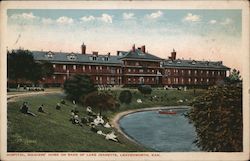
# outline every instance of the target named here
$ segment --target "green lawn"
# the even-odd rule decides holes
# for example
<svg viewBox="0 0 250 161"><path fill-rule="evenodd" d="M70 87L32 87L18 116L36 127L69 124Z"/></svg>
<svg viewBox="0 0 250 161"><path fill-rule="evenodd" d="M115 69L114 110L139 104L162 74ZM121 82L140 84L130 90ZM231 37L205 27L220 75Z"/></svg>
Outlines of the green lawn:
<svg viewBox="0 0 250 161"><path fill-rule="evenodd" d="M117 132L120 143L113 142L105 139L104 136L99 135L91 131L89 127L84 125L83 127L74 125L69 121L70 117L70 112L74 107L71 102L66 101L66 105L62 105L61 112L55 109L56 104L64 97L62 94L48 94L44 95L33 96L22 98L14 102L8 102L8 151L47 151L45 152L54 151L62 152L69 151L82 151L87 152L92 151L96 152L117 151L152 151L147 149L128 140ZM205 90L197 90L195 95L192 90L185 91L169 90L170 91L162 90L153 90L151 97L155 95L161 97L157 100L150 101L149 96L143 96L136 90L132 90L133 96L133 100L131 104L127 105L123 104L115 111L104 112L103 114L110 118L119 112L131 109L150 107L176 105L188 105L191 100L196 96L200 95ZM29 104L30 110L39 116L34 117L20 113L19 109L23 101L27 101ZM86 115L85 109L80 105L76 106L79 111L79 116L82 117ZM40 104L44 104L44 108L47 113L45 114L36 112ZM121 90L110 91L106 91L118 98L119 94ZM136 101L139 97L143 103L139 104ZM101 128L106 133L112 130L110 129L106 130ZM185 101L181 103L176 102L181 99Z"/></svg>

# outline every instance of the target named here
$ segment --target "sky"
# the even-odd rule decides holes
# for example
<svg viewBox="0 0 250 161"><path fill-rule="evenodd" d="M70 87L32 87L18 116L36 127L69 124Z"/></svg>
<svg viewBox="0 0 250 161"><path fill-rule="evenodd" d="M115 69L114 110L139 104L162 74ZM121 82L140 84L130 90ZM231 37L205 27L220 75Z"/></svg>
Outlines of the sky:
<svg viewBox="0 0 250 161"><path fill-rule="evenodd" d="M134 43L137 48L146 44L146 51L162 58L168 58L173 48L177 51L177 58L201 60L221 61L230 68L236 68L242 71L242 59L238 59L241 51L242 23L241 10L226 9L222 10L205 10L193 9L191 10L177 9L97 9L13 9L7 9L8 23L7 22L8 33L8 37L7 41L8 49L16 49L20 47L25 49L34 50L72 52L81 52L81 44L84 43L87 47L87 53L92 53L92 51L97 51L101 54L105 54L109 52L115 56L117 50L122 50L129 51Z"/></svg>

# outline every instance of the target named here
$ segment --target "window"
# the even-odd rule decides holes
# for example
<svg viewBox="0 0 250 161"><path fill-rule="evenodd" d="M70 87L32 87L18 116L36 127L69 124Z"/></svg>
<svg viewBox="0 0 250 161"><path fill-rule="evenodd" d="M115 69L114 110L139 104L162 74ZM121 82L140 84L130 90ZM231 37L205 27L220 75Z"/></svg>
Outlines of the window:
<svg viewBox="0 0 250 161"><path fill-rule="evenodd" d="M83 71L85 71L85 65L82 66Z"/></svg>
<svg viewBox="0 0 250 161"><path fill-rule="evenodd" d="M66 65L63 65L63 70L66 70Z"/></svg>
<svg viewBox="0 0 250 161"><path fill-rule="evenodd" d="M152 78L152 82L153 81L156 79Z"/></svg>
<svg viewBox="0 0 250 161"><path fill-rule="evenodd" d="M209 79L207 77L207 82L209 82Z"/></svg>
<svg viewBox="0 0 250 161"><path fill-rule="evenodd" d="M214 76L214 71L212 71L212 75Z"/></svg>
<svg viewBox="0 0 250 161"><path fill-rule="evenodd" d="M221 74L221 72L219 70L218 73L219 77Z"/></svg>
<svg viewBox="0 0 250 161"><path fill-rule="evenodd" d="M66 76L63 76L63 80L66 80Z"/></svg>
<svg viewBox="0 0 250 161"><path fill-rule="evenodd" d="M54 81L56 78L56 76L53 76Z"/></svg>
<svg viewBox="0 0 250 161"><path fill-rule="evenodd" d="M131 69L128 69L128 72L131 72Z"/></svg>
<svg viewBox="0 0 250 161"><path fill-rule="evenodd" d="M171 78L168 78L168 84L171 84Z"/></svg>
<svg viewBox="0 0 250 161"><path fill-rule="evenodd" d="M182 84L184 84L184 78L181 79Z"/></svg>
<svg viewBox="0 0 250 161"><path fill-rule="evenodd" d="M118 75L120 72L120 70L118 68L117 71Z"/></svg>
<svg viewBox="0 0 250 161"><path fill-rule="evenodd" d="M143 69L139 69L139 73L143 73Z"/></svg>
<svg viewBox="0 0 250 161"><path fill-rule="evenodd" d="M93 60L96 60L97 59L95 55L93 58Z"/></svg>
<svg viewBox="0 0 250 161"><path fill-rule="evenodd" d="M98 76L96 76L96 81L98 81Z"/></svg>
<svg viewBox="0 0 250 161"><path fill-rule="evenodd" d="M203 82L203 78L201 78L201 82Z"/></svg>
<svg viewBox="0 0 250 161"><path fill-rule="evenodd" d="M107 61L110 59L107 57L105 57L104 60Z"/></svg>
<svg viewBox="0 0 250 161"><path fill-rule="evenodd" d="M99 69L102 70L102 66L100 66Z"/></svg>
<svg viewBox="0 0 250 161"><path fill-rule="evenodd" d="M184 74L184 70L181 70L182 76Z"/></svg>
<svg viewBox="0 0 250 161"><path fill-rule="evenodd" d="M179 83L179 79L177 77L176 79L176 83Z"/></svg>
<svg viewBox="0 0 250 161"><path fill-rule="evenodd" d="M206 73L208 76L209 72L209 71L207 71Z"/></svg>
<svg viewBox="0 0 250 161"><path fill-rule="evenodd" d="M195 75L197 75L197 70L193 71L195 72Z"/></svg>
<svg viewBox="0 0 250 161"><path fill-rule="evenodd" d="M190 75L191 74L191 70L188 70L188 74Z"/></svg>
<svg viewBox="0 0 250 161"><path fill-rule="evenodd" d="M197 82L197 78L194 79L195 85Z"/></svg>
<svg viewBox="0 0 250 161"><path fill-rule="evenodd" d="M91 66L89 64L89 70L91 70Z"/></svg>
<svg viewBox="0 0 250 161"><path fill-rule="evenodd" d="M139 62L136 62L135 65L138 66L139 66Z"/></svg>
<svg viewBox="0 0 250 161"><path fill-rule="evenodd" d="M72 54L71 54L67 56L68 60L76 60L76 55Z"/></svg>
<svg viewBox="0 0 250 161"><path fill-rule="evenodd" d="M200 73L203 74L203 70L201 70Z"/></svg>
<svg viewBox="0 0 250 161"><path fill-rule="evenodd" d="M73 65L73 69L76 70L76 65Z"/></svg>
<svg viewBox="0 0 250 161"><path fill-rule="evenodd" d="M154 70L152 70L152 73L154 73Z"/></svg>
<svg viewBox="0 0 250 161"><path fill-rule="evenodd" d="M57 65L53 64L53 68L56 68L56 66Z"/></svg>
<svg viewBox="0 0 250 161"><path fill-rule="evenodd" d="M191 78L188 78L188 82L191 83Z"/></svg>

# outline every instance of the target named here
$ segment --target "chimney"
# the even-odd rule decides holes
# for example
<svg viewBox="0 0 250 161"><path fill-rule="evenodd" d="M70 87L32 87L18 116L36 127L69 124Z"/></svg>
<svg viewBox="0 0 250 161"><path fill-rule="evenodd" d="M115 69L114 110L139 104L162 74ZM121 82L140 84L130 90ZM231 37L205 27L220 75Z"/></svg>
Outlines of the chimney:
<svg viewBox="0 0 250 161"><path fill-rule="evenodd" d="M139 46L138 49L139 50L141 51L141 48Z"/></svg>
<svg viewBox="0 0 250 161"><path fill-rule="evenodd" d="M120 51L117 51L117 56L119 56Z"/></svg>
<svg viewBox="0 0 250 161"><path fill-rule="evenodd" d="M172 50L171 55L172 60L175 60L176 58L176 52L173 48L173 52Z"/></svg>
<svg viewBox="0 0 250 161"><path fill-rule="evenodd" d="M109 58L111 54L110 55L110 51L107 55L108 55Z"/></svg>
<svg viewBox="0 0 250 161"><path fill-rule="evenodd" d="M98 51L93 51L93 55L98 56Z"/></svg>
<svg viewBox="0 0 250 161"><path fill-rule="evenodd" d="M135 52L135 43L132 47L132 51Z"/></svg>
<svg viewBox="0 0 250 161"><path fill-rule="evenodd" d="M86 45L84 43L81 45L82 53L82 54L86 54Z"/></svg>
<svg viewBox="0 0 250 161"><path fill-rule="evenodd" d="M146 50L144 49L146 49L144 44L141 48L141 50L144 54Z"/></svg>

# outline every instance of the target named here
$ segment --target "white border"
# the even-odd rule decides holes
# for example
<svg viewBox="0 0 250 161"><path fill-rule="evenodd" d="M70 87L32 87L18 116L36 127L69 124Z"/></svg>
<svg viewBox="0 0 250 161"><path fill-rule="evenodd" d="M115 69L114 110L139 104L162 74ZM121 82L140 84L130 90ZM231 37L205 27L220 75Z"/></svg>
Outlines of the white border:
<svg viewBox="0 0 250 161"><path fill-rule="evenodd" d="M1 160L208 160L230 160L234 161L239 160L249 160L249 83L249 71L250 67L249 62L249 1L107 1L103 2L97 1L41 1L34 2L30 1L5 1L1 3L1 42L0 76L1 80L0 88L1 92L0 108L1 107L1 116L0 114L1 124ZM177 152L171 153L159 153L160 157L94 157L48 157L44 158L32 157L7 157L6 155L7 131L6 133L7 112L6 108L7 104L6 83L6 66L7 68L6 59L6 43L5 39L7 38L6 32L7 26L7 15L6 13L7 9L22 9L20 8L31 9L242 9L242 46L243 52L239 54L239 58L242 59L243 65L242 78L243 76L243 100L244 104L243 108L244 134L244 151L242 152L229 153L207 152L195 152L181 153ZM153 154L152 152L147 154Z"/></svg>

